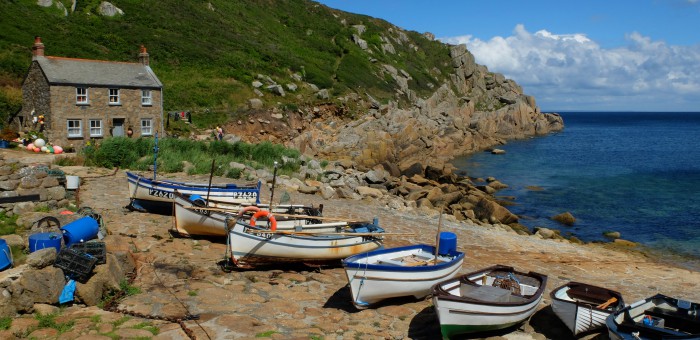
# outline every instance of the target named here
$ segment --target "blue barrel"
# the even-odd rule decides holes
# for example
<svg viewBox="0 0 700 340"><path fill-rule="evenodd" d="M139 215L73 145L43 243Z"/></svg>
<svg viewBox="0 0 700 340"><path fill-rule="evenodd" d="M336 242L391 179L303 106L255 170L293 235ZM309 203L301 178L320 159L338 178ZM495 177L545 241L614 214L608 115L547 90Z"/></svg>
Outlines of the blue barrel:
<svg viewBox="0 0 700 340"><path fill-rule="evenodd" d="M0 239L0 271L4 270L12 266L12 256L11 251L5 239Z"/></svg>
<svg viewBox="0 0 700 340"><path fill-rule="evenodd" d="M195 194L191 194L189 198L193 203L195 206L199 206L203 207L207 205L206 200L199 195Z"/></svg>
<svg viewBox="0 0 700 340"><path fill-rule="evenodd" d="M87 216L70 223L60 228L63 233L63 237L66 246L70 246L74 244L87 241L96 238L99 230L99 226L98 221L91 217Z"/></svg>
<svg viewBox="0 0 700 340"><path fill-rule="evenodd" d="M28 240L30 252L34 252L42 249L51 247L56 249L57 253L59 252L61 247L62 235L58 233L52 232L48 232L44 233L37 233L29 236Z"/></svg>
<svg viewBox="0 0 700 340"><path fill-rule="evenodd" d="M455 233L449 232L441 232L440 235L438 254L441 255L447 255L456 252L457 244L457 238Z"/></svg>

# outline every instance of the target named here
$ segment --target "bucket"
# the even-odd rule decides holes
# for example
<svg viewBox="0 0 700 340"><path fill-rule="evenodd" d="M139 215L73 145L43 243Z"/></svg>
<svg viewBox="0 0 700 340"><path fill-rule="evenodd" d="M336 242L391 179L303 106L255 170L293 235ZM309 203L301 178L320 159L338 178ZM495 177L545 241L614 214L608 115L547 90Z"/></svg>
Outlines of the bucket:
<svg viewBox="0 0 700 340"><path fill-rule="evenodd" d="M12 254L10 249L5 239L0 239L0 271L4 270L12 266L13 262Z"/></svg>
<svg viewBox="0 0 700 340"><path fill-rule="evenodd" d="M56 253L60 251L62 238L61 234L54 232L48 232L44 233L37 233L29 236L28 240L30 252L34 252L42 249L52 247L56 249Z"/></svg>
<svg viewBox="0 0 700 340"><path fill-rule="evenodd" d="M87 241L96 238L99 231L99 226L98 221L91 217L87 216L70 223L60 228L63 233L63 237L66 246L70 246L74 244Z"/></svg>
<svg viewBox="0 0 700 340"><path fill-rule="evenodd" d="M456 252L457 243L457 239L456 234L450 232L441 232L440 235L439 245L438 252L439 255L447 255Z"/></svg>
<svg viewBox="0 0 700 340"><path fill-rule="evenodd" d="M80 181L80 180L79 176L66 175L65 177L66 179L66 189L78 189Z"/></svg>

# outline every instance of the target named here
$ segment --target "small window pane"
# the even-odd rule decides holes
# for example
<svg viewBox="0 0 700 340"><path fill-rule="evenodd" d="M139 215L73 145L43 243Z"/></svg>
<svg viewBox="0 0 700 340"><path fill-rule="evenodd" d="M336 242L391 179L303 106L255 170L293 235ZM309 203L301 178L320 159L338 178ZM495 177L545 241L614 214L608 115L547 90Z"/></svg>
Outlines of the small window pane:
<svg viewBox="0 0 700 340"><path fill-rule="evenodd" d="M81 121L79 120L68 120L67 123L68 137L82 137L82 130Z"/></svg>
<svg viewBox="0 0 700 340"><path fill-rule="evenodd" d="M109 104L119 104L120 102L119 93L119 89L109 89Z"/></svg>
<svg viewBox="0 0 700 340"><path fill-rule="evenodd" d="M88 102L88 95L87 88L78 87L77 89L76 87L76 103L79 104L87 104Z"/></svg>
<svg viewBox="0 0 700 340"><path fill-rule="evenodd" d="M141 134L144 135L152 135L153 133L152 124L152 120L150 119L142 119L141 122Z"/></svg>
<svg viewBox="0 0 700 340"><path fill-rule="evenodd" d="M93 137L100 137L103 135L102 131L102 127L101 120L90 120L90 136Z"/></svg>
<svg viewBox="0 0 700 340"><path fill-rule="evenodd" d="M151 90L142 90L142 97L141 99L142 105L151 105L152 103L152 94Z"/></svg>

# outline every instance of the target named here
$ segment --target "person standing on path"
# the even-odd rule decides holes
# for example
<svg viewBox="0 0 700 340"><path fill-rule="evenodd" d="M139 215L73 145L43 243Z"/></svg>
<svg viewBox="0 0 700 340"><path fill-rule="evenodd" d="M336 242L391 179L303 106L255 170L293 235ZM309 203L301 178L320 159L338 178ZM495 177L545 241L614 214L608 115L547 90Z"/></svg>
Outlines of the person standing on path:
<svg viewBox="0 0 700 340"><path fill-rule="evenodd" d="M219 141L223 140L223 129L219 126L217 124L216 129L216 136Z"/></svg>

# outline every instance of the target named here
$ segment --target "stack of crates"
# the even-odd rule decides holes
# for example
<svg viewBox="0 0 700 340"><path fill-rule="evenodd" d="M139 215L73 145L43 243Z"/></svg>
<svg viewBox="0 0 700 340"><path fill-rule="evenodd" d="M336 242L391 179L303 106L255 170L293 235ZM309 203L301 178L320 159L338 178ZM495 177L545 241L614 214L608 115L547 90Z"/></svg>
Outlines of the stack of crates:
<svg viewBox="0 0 700 340"><path fill-rule="evenodd" d="M84 283L89 279L98 260L97 258L81 251L69 247L63 248L58 254L54 266L62 269L65 275L79 282Z"/></svg>

